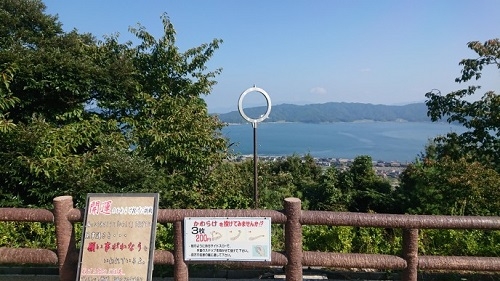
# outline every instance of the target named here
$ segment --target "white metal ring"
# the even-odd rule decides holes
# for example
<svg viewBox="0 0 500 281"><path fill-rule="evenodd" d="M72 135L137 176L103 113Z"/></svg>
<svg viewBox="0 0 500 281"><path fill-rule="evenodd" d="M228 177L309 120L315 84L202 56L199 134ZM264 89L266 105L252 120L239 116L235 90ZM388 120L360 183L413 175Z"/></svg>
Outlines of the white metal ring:
<svg viewBox="0 0 500 281"><path fill-rule="evenodd" d="M271 101L269 96L266 91L260 88L254 86L254 87L249 88L242 93L238 101L238 109L240 114L243 118L249 122L254 123L262 122L264 120L268 117L271 111ZM265 114L256 119L251 118L244 113L243 107L242 105L244 97L251 92L258 92L262 94L265 97L267 105L267 109Z"/></svg>

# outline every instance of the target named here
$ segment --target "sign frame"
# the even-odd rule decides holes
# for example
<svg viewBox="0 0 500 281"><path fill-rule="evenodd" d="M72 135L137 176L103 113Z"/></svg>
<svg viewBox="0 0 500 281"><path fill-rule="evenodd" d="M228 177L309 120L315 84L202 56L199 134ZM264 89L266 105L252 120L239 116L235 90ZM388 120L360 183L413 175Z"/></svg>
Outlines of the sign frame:
<svg viewBox="0 0 500 281"><path fill-rule="evenodd" d="M159 193L88 193L86 200L86 206L82 230L81 245L78 262L77 280L85 281L102 280L98 278L109 278L109 280L132 280L129 278L140 278L136 280L152 280L157 220L157 214L159 202Z"/></svg>

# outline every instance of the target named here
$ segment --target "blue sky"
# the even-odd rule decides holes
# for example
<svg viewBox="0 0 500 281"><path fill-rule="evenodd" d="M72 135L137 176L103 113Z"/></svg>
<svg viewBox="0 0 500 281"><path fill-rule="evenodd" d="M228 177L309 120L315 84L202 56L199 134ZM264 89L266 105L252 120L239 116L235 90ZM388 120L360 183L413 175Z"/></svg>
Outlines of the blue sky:
<svg viewBox="0 0 500 281"><path fill-rule="evenodd" d="M379 104L402 104L425 101L425 93L437 87L443 94L465 87L453 81L460 75L460 59L475 58L476 54L467 48L467 42L500 38L500 0L421 0L417 1L397 0L303 0L257 0L247 1L197 0L189 1L155 0L146 1L130 0L43 0L49 14L57 14L65 30L77 29L81 32L89 32L101 40L102 36L119 33L122 42L135 39L127 29L139 23L158 38L162 35L161 14L167 12L177 32L177 44L181 51L207 43L216 38L224 41L208 65L209 69L223 68L222 74L215 79L219 82L206 99L210 112L224 112L236 110L240 94L254 84L268 92L274 105L284 103L303 104L333 102L357 102ZM481 96L487 89L500 93L500 72L495 67L486 68L482 79L474 83L482 86ZM265 99L255 92L246 96L244 102L252 106L265 104Z"/></svg>

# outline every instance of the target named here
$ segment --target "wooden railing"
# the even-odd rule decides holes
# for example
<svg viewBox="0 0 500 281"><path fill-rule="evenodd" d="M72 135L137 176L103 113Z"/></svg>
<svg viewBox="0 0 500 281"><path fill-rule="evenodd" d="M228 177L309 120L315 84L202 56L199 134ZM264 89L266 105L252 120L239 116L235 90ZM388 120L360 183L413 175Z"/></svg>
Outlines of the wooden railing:
<svg viewBox="0 0 500 281"><path fill-rule="evenodd" d="M188 280L188 267L183 255L183 234L182 225L184 217L270 217L273 224L284 224L285 240L285 248L283 252L272 252L270 262L233 262L215 261L209 263L234 265L239 267L262 268L273 266L284 266L287 280L302 280L303 267L310 266L341 268L364 268L402 271L401 280L417 281L417 271L428 271L432 270L449 271L461 270L483 272L500 272L500 257L440 256L418 256L418 229L469 229L500 230L500 217L409 215L355 213L344 212L301 211L301 201L296 198L285 198L283 210L224 210L164 209L158 210L158 223L172 223L174 227L174 250L154 250L154 264L173 265L175 280ZM57 247L55 251L47 249L7 248L0 248L0 264L34 264L59 266L59 280L75 280L78 260L78 254L73 224L84 220L84 210L74 208L71 196L62 196L54 199L54 210L14 208L0 208L0 221L47 222L54 222L57 239ZM359 227L373 227L402 229L403 237L402 253L398 256L394 255L318 252L303 251L302 242L302 225L354 226Z"/></svg>

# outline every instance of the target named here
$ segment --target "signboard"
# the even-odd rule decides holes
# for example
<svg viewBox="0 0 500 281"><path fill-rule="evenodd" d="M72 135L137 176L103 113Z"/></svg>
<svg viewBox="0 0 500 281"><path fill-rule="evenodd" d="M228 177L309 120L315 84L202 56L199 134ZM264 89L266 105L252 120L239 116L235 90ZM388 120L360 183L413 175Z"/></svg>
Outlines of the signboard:
<svg viewBox="0 0 500 281"><path fill-rule="evenodd" d="M128 280L141 281L152 280L153 258L158 205L158 194L148 194L138 193L136 194L88 194L83 228L82 241L78 265L77 280L88 281L124 281Z"/></svg>
<svg viewBox="0 0 500 281"><path fill-rule="evenodd" d="M186 261L215 261L219 260L230 261L271 261L271 218L263 217L259 218L251 217L186 217L184 220L184 256Z"/></svg>

